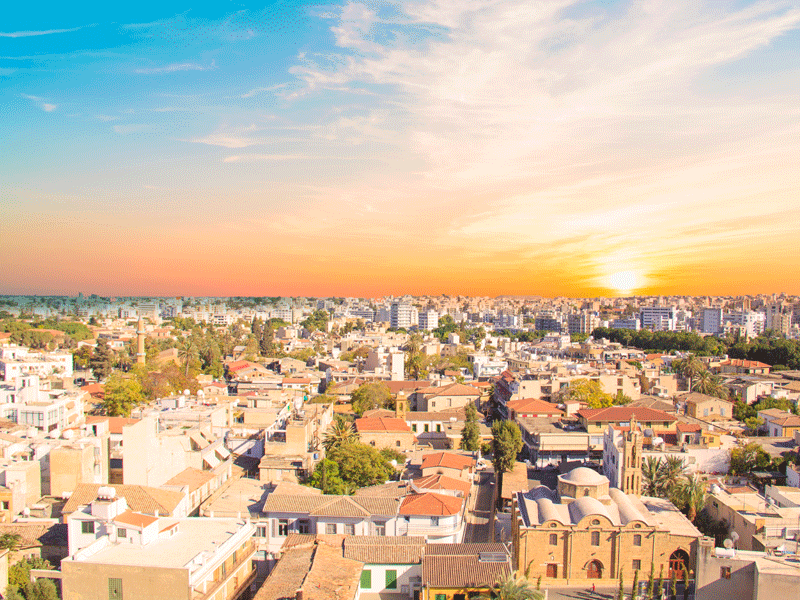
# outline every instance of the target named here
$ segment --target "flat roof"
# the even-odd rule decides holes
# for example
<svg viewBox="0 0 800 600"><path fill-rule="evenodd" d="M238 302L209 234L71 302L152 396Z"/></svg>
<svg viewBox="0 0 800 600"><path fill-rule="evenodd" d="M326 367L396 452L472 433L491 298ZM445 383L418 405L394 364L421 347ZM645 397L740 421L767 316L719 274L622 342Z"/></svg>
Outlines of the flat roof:
<svg viewBox="0 0 800 600"><path fill-rule="evenodd" d="M113 543L84 559L77 561L71 558L63 559L85 563L154 567L178 569L185 568L190 561L202 552L215 552L218 547L238 532L245 523L236 519L197 517L177 520L178 524L177 534L150 543L145 546L128 542ZM175 519L168 518L165 522L174 523Z"/></svg>

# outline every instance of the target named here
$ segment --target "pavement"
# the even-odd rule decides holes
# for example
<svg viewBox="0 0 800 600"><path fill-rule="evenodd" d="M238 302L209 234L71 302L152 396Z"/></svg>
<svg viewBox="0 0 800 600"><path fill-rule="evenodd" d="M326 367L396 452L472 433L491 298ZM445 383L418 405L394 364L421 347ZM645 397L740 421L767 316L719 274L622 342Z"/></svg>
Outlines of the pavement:
<svg viewBox="0 0 800 600"><path fill-rule="evenodd" d="M488 471L481 471L475 490L470 497L467 508L466 521L466 527L463 542L468 543L484 543L493 541L494 506L495 491L494 474Z"/></svg>
<svg viewBox="0 0 800 600"><path fill-rule="evenodd" d="M597 586L595 592L592 592L590 586L583 585L578 587L554 587L546 588L543 585L541 590L545 595L545 600L616 600L618 590L618 586ZM625 589L624 600L630 600L630 593L631 583L627 581L624 585ZM678 589L677 600L683 600L683 593L682 584L680 584ZM688 600L694 600L693 592L688 595ZM643 599L645 594L640 594L639 600ZM665 597L669 600L669 594Z"/></svg>

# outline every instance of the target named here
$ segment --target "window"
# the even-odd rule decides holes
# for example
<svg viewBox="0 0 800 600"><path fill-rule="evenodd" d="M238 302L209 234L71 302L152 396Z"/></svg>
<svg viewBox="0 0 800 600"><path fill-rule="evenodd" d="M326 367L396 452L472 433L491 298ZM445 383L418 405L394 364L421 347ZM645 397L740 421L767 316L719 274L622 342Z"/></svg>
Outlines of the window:
<svg viewBox="0 0 800 600"><path fill-rule="evenodd" d="M305 534L311 533L310 532L310 528L309 521L307 520L299 520L297 523L298 529L298 533Z"/></svg>
<svg viewBox="0 0 800 600"><path fill-rule="evenodd" d="M375 534L378 536L385 536L386 534L386 522L384 521L376 521L375 524Z"/></svg>
<svg viewBox="0 0 800 600"><path fill-rule="evenodd" d="M234 550L232 556L232 560L233 564L236 564L238 561L238 551L236 550Z"/></svg>
<svg viewBox="0 0 800 600"><path fill-rule="evenodd" d="M600 525L600 521L597 519L593 519L595 520L592 520L591 524L596 526Z"/></svg>
<svg viewBox="0 0 800 600"><path fill-rule="evenodd" d="M278 519L278 536L283 537L287 536L289 531L289 524L288 519Z"/></svg>
<svg viewBox="0 0 800 600"><path fill-rule="evenodd" d="M2 501L0 504L3 510L8 510L9 508L9 502L7 501Z"/></svg>
<svg viewBox="0 0 800 600"><path fill-rule="evenodd" d="M371 570L367 569L363 569L361 574L360 585L361 589L371 589Z"/></svg>
<svg viewBox="0 0 800 600"><path fill-rule="evenodd" d="M703 411L703 415L707 417L708 415L709 417L709 412L708 408L704 408Z"/></svg>
<svg viewBox="0 0 800 600"><path fill-rule="evenodd" d="M109 596L109 600L121 600L123 596L122 595L122 579L118 578L109 578L108 582Z"/></svg>
<svg viewBox="0 0 800 600"><path fill-rule="evenodd" d="M558 539L558 535L554 533L549 535L549 544L552 545L557 545Z"/></svg>
<svg viewBox="0 0 800 600"><path fill-rule="evenodd" d="M224 561L221 565L221 573L222 577L225 577L227 573L227 563L225 562Z"/></svg>
<svg viewBox="0 0 800 600"><path fill-rule="evenodd" d="M399 440L396 441L396 446L399 447L401 446L401 441Z"/></svg>
<svg viewBox="0 0 800 600"><path fill-rule="evenodd" d="M729 566L724 566L720 568L720 578L723 579L731 579L731 567Z"/></svg>
<svg viewBox="0 0 800 600"><path fill-rule="evenodd" d="M397 589L397 571L393 569L391 570L387 569L386 572L386 586L385 584L386 589Z"/></svg>
<svg viewBox="0 0 800 600"><path fill-rule="evenodd" d="M641 568L641 560L639 559L634 559L632 562L632 568L634 571L642 569Z"/></svg>
<svg viewBox="0 0 800 600"><path fill-rule="evenodd" d="M355 535L355 525L351 523L346 523L344 526L344 531L346 535Z"/></svg>
<svg viewBox="0 0 800 600"><path fill-rule="evenodd" d="M591 532L591 545L594 546L599 546L600 544L600 532L598 531L595 531Z"/></svg>
<svg viewBox="0 0 800 600"><path fill-rule="evenodd" d="M435 596L435 600L448 600L447 595L448 594L436 594Z"/></svg>
<svg viewBox="0 0 800 600"><path fill-rule="evenodd" d="M633 537L633 545L636 546L641 546L642 544L642 538L641 534L635 534Z"/></svg>
<svg viewBox="0 0 800 600"><path fill-rule="evenodd" d="M81 524L81 534L95 534L95 523L92 521L83 521Z"/></svg>
<svg viewBox="0 0 800 600"><path fill-rule="evenodd" d="M441 424L437 424L436 427L436 432L441 432L442 428L441 430Z"/></svg>
<svg viewBox="0 0 800 600"><path fill-rule="evenodd" d="M435 516L431 517L431 525L434 526L438 526L439 524L439 518L438 516Z"/></svg>
<svg viewBox="0 0 800 600"><path fill-rule="evenodd" d="M336 523L327 523L326 526L326 534L333 535L337 533L337 527Z"/></svg>
<svg viewBox="0 0 800 600"><path fill-rule="evenodd" d="M411 427L413 432L416 433L417 433L417 425L415 422Z"/></svg>
<svg viewBox="0 0 800 600"><path fill-rule="evenodd" d="M117 528L117 534L118 538L126 538L127 536L127 532L125 528Z"/></svg>
<svg viewBox="0 0 800 600"><path fill-rule="evenodd" d="M267 536L267 529L266 525L256 525L255 537L266 538Z"/></svg>
<svg viewBox="0 0 800 600"><path fill-rule="evenodd" d="M429 424L425 424L424 427L424 431L425 433L429 432Z"/></svg>

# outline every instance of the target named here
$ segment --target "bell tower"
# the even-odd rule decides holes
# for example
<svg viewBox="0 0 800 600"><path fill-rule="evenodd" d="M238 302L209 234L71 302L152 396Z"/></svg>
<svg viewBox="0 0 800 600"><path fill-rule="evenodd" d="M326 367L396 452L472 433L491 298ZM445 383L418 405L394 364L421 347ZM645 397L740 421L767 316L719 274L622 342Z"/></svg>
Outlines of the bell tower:
<svg viewBox="0 0 800 600"><path fill-rule="evenodd" d="M622 452L623 456L621 472L621 488L624 493L641 496L642 490L642 462L643 436L635 417L631 415L629 431L623 434Z"/></svg>
<svg viewBox="0 0 800 600"><path fill-rule="evenodd" d="M139 364L145 364L146 360L145 343L145 337L144 322L142 317L139 317L137 329L137 347L136 362Z"/></svg>

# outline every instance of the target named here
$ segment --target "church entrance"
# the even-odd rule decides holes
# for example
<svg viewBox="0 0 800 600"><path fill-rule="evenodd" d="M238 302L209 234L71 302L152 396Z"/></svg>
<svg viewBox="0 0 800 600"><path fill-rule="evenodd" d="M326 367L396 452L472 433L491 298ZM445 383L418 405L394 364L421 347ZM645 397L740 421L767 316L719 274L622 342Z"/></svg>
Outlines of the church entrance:
<svg viewBox="0 0 800 600"><path fill-rule="evenodd" d="M684 577L684 570L688 568L689 560L689 556L684 550L679 549L671 554L669 564L669 577L671 578L674 572L677 579L680 580Z"/></svg>
<svg viewBox="0 0 800 600"><path fill-rule="evenodd" d="M592 579L598 579L602 578L602 564L596 560L592 560L587 566L587 578Z"/></svg>

